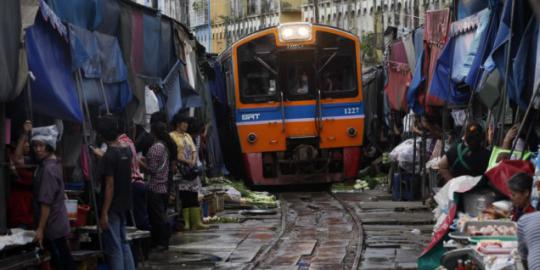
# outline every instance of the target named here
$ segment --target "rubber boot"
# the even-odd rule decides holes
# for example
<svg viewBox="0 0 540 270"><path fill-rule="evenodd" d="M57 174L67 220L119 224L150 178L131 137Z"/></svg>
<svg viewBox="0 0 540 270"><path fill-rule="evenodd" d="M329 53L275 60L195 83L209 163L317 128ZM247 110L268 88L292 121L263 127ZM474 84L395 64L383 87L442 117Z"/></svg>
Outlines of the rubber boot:
<svg viewBox="0 0 540 270"><path fill-rule="evenodd" d="M190 208L183 208L182 211L184 226L183 225L183 230L187 231L191 229L190 222Z"/></svg>
<svg viewBox="0 0 540 270"><path fill-rule="evenodd" d="M190 208L190 219L191 223L190 223L192 231L193 230L200 230L206 229L210 228L206 225L202 223L201 214L201 208L199 207L192 207L194 208Z"/></svg>

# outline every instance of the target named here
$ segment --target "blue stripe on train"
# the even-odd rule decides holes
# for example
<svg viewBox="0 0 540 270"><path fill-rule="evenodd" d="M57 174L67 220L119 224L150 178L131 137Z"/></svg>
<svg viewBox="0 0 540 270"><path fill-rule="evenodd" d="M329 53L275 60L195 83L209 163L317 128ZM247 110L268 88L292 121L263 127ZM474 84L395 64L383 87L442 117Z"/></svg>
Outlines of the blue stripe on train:
<svg viewBox="0 0 540 270"><path fill-rule="evenodd" d="M277 121L282 119L281 112L281 106L269 108L259 108L237 109L236 112L236 123L244 123L264 121ZM322 104L322 117L345 117L364 116L364 106L362 102L350 103L326 104ZM316 109L315 105L303 105L299 106L285 106L285 119L290 120L309 119L315 117Z"/></svg>

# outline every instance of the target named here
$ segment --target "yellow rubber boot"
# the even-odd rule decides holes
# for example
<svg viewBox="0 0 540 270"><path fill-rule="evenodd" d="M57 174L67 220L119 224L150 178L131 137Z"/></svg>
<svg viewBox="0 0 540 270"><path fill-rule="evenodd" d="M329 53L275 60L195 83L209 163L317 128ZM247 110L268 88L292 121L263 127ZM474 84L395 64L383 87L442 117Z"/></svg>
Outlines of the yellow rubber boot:
<svg viewBox="0 0 540 270"><path fill-rule="evenodd" d="M206 225L202 223L201 212L201 208L199 207L192 207L194 208L189 208L190 210L190 219L191 223L190 223L192 231L193 230L202 230L210 228Z"/></svg>
<svg viewBox="0 0 540 270"><path fill-rule="evenodd" d="M186 232L187 231L191 229L190 222L190 208L183 208L182 211L184 225L183 228Z"/></svg>

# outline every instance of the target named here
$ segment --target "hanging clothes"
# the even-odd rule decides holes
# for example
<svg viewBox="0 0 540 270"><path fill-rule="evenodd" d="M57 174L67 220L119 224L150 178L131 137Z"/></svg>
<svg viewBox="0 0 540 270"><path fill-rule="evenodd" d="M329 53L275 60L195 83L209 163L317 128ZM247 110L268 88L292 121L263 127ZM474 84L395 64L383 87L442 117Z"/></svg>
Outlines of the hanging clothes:
<svg viewBox="0 0 540 270"><path fill-rule="evenodd" d="M426 11L425 27L424 40L426 44L426 52L425 59L427 63L425 63L425 69L427 90L421 102L424 106L442 106L444 102L440 99L430 94L431 85L437 61L447 41L450 23L450 9L441 9L443 10Z"/></svg>
<svg viewBox="0 0 540 270"><path fill-rule="evenodd" d="M69 47L65 38L67 33L66 29L56 16L50 10L46 8L45 3L41 1L40 14L36 18L35 24L26 30L26 41L27 47L29 68L33 73L36 79L30 81L31 87L34 91L32 97L33 108L34 112L54 118L73 121L81 124L83 117L77 95L75 83L72 77L69 59Z"/></svg>
<svg viewBox="0 0 540 270"><path fill-rule="evenodd" d="M387 64L388 80L385 90L390 106L392 110L406 112L408 111L407 96L407 92L411 79L411 75L409 65L407 62L407 58L405 48L402 41L397 41L391 47L389 59Z"/></svg>
<svg viewBox="0 0 540 270"><path fill-rule="evenodd" d="M19 0L5 0L0 2L0 15L2 19L2 23L0 25L0 102L4 102L15 98L15 94L17 85L17 77L19 66L19 51L21 31L21 8Z"/></svg>
<svg viewBox="0 0 540 270"><path fill-rule="evenodd" d="M411 73L414 73L416 66L416 53L414 45L414 32L410 32L402 38L403 43L405 48L407 59L407 61L411 70Z"/></svg>

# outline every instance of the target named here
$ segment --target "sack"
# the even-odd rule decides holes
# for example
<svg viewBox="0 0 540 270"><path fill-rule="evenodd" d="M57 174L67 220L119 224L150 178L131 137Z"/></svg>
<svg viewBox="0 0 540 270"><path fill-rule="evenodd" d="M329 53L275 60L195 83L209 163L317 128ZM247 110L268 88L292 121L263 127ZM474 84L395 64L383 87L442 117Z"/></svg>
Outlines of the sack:
<svg viewBox="0 0 540 270"><path fill-rule="evenodd" d="M178 172L182 177L183 180L186 180L191 181L195 179L201 174L201 170L199 168L195 167L191 167L187 164L182 162L179 162L177 166L178 170Z"/></svg>

